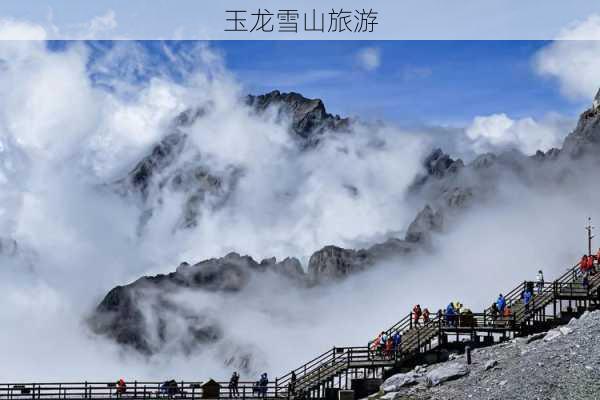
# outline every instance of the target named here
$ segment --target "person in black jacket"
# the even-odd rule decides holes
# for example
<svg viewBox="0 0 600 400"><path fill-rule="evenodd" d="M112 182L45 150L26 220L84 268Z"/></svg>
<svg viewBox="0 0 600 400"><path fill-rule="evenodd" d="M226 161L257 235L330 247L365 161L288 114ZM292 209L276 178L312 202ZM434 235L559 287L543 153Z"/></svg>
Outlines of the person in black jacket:
<svg viewBox="0 0 600 400"><path fill-rule="evenodd" d="M233 372L229 382L229 396L230 398L239 397L239 388L238 390L239 382L239 376L237 372Z"/></svg>

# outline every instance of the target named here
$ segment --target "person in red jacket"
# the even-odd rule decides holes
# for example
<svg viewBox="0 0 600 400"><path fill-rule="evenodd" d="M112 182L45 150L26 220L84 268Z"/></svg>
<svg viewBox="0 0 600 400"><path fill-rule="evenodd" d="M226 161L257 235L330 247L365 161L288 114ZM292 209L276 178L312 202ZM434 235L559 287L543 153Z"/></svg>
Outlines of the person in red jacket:
<svg viewBox="0 0 600 400"><path fill-rule="evenodd" d="M581 273L585 275L587 271L588 265L588 257L587 255L583 255L578 265Z"/></svg>
<svg viewBox="0 0 600 400"><path fill-rule="evenodd" d="M116 391L118 398L126 392L126 384L123 378L120 378L117 382L116 387L117 385L117 391Z"/></svg>
<svg viewBox="0 0 600 400"><path fill-rule="evenodd" d="M385 344L385 355L387 358L391 358L394 350L394 342L391 337L389 337Z"/></svg>
<svg viewBox="0 0 600 400"><path fill-rule="evenodd" d="M430 313L427 307L423 311L422 318L423 316L423 323L426 324L430 321Z"/></svg>
<svg viewBox="0 0 600 400"><path fill-rule="evenodd" d="M422 313L421 306L418 304L414 306L413 311L413 317L415 327L420 325L419 321L421 317Z"/></svg>

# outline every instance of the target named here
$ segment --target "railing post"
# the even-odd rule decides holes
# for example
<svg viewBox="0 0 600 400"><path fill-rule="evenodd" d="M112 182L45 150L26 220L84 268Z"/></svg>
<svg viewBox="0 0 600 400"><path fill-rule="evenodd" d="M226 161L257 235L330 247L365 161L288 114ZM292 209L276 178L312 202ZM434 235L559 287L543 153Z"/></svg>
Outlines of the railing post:
<svg viewBox="0 0 600 400"><path fill-rule="evenodd" d="M334 346L332 349L332 365L333 365L335 358L336 347Z"/></svg>
<svg viewBox="0 0 600 400"><path fill-rule="evenodd" d="M278 379L280 378L276 377L275 382L275 397L277 397L278 393Z"/></svg>
<svg viewBox="0 0 600 400"><path fill-rule="evenodd" d="M137 380L135 380L134 383L134 398L137 398Z"/></svg>
<svg viewBox="0 0 600 400"><path fill-rule="evenodd" d="M347 358L347 368L349 371L351 362L353 349L351 348L348 349ZM369 347L367 352L368 356L369 358L370 356L370 347Z"/></svg>

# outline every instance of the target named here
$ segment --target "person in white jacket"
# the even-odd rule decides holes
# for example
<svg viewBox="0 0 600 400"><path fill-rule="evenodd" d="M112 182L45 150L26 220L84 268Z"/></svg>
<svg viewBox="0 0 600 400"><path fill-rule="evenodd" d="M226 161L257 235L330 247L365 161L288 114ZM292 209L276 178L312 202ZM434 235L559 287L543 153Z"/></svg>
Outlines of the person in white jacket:
<svg viewBox="0 0 600 400"><path fill-rule="evenodd" d="M537 280L537 290L538 294L541 294L543 290L544 286L544 279L542 270L539 270L538 272L536 282Z"/></svg>

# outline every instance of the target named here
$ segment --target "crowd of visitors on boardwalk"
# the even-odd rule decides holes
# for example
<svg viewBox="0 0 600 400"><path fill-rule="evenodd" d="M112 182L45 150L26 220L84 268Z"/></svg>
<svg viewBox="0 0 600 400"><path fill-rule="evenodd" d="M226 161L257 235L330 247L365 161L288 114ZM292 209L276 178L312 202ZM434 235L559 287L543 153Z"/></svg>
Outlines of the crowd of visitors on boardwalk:
<svg viewBox="0 0 600 400"><path fill-rule="evenodd" d="M168 398L172 398L182 393L182 389L175 380L168 380L159 385L158 390L156 393L157 397L163 396ZM254 397L264 398L267 396L269 381L267 373L262 373L260 379L253 384L252 391L252 396L248 393L242 397ZM233 372L228 384L229 394L229 398L240 398L239 385L239 376L238 372ZM120 378L115 384L110 384L116 388L116 397L122 397L128 393L127 389L127 385L124 379ZM292 373L289 385L289 391L293 393L295 388L296 376L295 372Z"/></svg>
<svg viewBox="0 0 600 400"><path fill-rule="evenodd" d="M466 308L458 301L449 302L444 311L440 310L436 313L440 323L450 327L469 326L475 323L471 310ZM391 358L401 350L402 342L402 333L398 331L388 332L382 331L373 341L369 342L370 351L374 354L384 358ZM489 318L488 323L508 325L514 320L513 305L501 292L489 308ZM546 284L542 270L538 270L535 281L526 282L519 298L525 312L531 311L536 295L542 295ZM589 288L589 277L595 274L600 267L600 248L595 255L583 255L581 259L576 266L581 276L583 288ZM427 307L423 309L419 303L413 307L411 315L410 328L419 328L427 325L431 320L431 314Z"/></svg>
<svg viewBox="0 0 600 400"><path fill-rule="evenodd" d="M399 329L392 332L382 331L373 341L369 342L368 347L371 353L383 358L391 359L402 352L403 335ZM473 313L458 301L451 301L444 310L440 309L437 313L438 322L450 327L468 326L469 317L473 320ZM539 270L534 281L525 282L524 288L520 295L520 300L527 312L537 296L543 295L546 285L544 278L543 271ZM510 323L513 317L513 306L501 292L489 308L489 317L493 323ZM600 247L595 255L583 255L576 265L583 287L588 289L590 276L596 274L600 268ZM409 318L410 329L426 327L432 321L430 312L428 308L421 308L421 304L416 304L413 308ZM267 398L269 381L267 373L262 373L259 380L252 385L252 397ZM172 398L181 393L176 380L170 380L161 384L157 394ZM228 383L229 398L240 398L239 385L240 375L234 371ZM296 373L292 370L287 387L287 396L294 396L296 392ZM111 386L116 387L116 397L122 397L127 391L126 381L122 378Z"/></svg>

